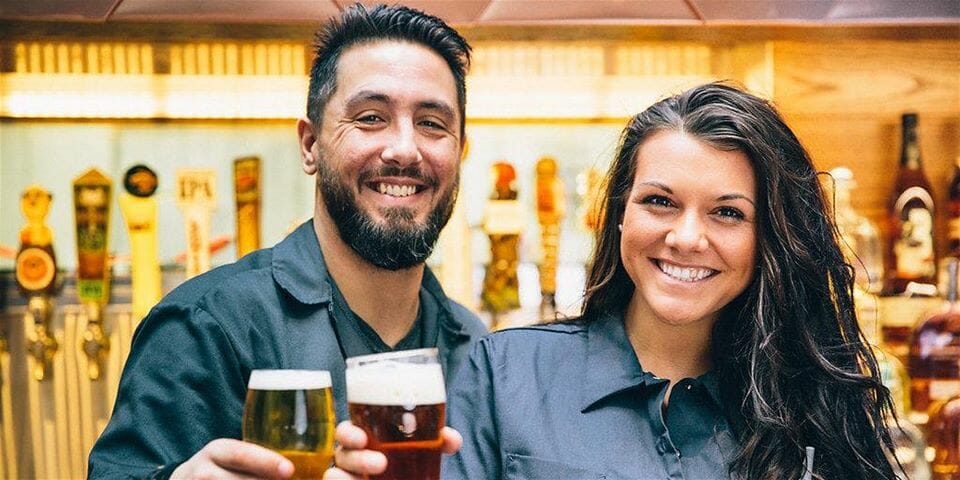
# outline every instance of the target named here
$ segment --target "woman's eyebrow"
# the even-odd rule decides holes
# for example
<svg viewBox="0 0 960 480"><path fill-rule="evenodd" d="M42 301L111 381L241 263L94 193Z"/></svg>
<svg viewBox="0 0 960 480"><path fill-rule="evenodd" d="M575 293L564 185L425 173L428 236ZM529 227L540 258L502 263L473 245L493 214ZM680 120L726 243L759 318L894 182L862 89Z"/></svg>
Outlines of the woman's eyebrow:
<svg viewBox="0 0 960 480"><path fill-rule="evenodd" d="M738 193L731 193L729 194L722 195L716 198L717 201L725 201L741 199L748 202L756 208L756 203L750 198L745 195Z"/></svg>

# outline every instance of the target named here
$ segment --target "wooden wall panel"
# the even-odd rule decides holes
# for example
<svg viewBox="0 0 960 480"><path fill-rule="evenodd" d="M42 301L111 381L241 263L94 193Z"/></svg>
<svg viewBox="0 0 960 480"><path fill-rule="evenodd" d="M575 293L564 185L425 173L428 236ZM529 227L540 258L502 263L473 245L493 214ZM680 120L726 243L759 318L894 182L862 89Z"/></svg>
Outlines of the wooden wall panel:
<svg viewBox="0 0 960 480"><path fill-rule="evenodd" d="M852 169L859 186L854 197L854 206L885 229L886 202L892 190L898 164L900 144L900 114L906 111L916 111L919 116L919 141L926 174L932 185L937 206L937 235L942 241L946 234L946 208L948 183L953 173L954 162L960 154L960 53L960 41L953 39L898 42L882 40L830 41L774 41L774 99L789 123L807 147L818 167L824 171L842 164ZM945 251L945 242L939 241L938 251L941 256Z"/></svg>

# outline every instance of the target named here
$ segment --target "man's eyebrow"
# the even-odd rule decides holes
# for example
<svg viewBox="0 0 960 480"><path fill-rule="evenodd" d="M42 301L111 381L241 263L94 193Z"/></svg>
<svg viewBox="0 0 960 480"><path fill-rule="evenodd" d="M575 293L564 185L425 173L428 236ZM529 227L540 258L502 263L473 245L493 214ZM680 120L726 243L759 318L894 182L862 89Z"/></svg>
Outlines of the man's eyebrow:
<svg viewBox="0 0 960 480"><path fill-rule="evenodd" d="M385 104L390 104L394 102L389 95L380 92L369 90L361 90L349 98L345 104L347 111L358 108L359 105L368 102L373 102ZM438 100L425 100L417 103L418 109L424 109L433 110L450 119L457 118L457 113L453 108L445 102Z"/></svg>
<svg viewBox="0 0 960 480"><path fill-rule="evenodd" d="M417 103L420 109L425 109L436 110L443 116L449 119L454 119L457 115L453 108L445 102L428 100Z"/></svg>
<svg viewBox="0 0 960 480"><path fill-rule="evenodd" d="M363 90L352 95L345 103L346 110L351 110L357 108L359 104L367 102L374 102L388 104L392 102L389 96L380 92L368 90Z"/></svg>

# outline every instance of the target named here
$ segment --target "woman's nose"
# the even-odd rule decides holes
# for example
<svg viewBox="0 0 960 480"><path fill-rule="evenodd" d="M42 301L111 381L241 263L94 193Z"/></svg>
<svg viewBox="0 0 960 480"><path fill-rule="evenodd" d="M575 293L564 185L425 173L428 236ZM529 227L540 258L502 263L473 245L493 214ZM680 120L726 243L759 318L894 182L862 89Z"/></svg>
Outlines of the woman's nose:
<svg viewBox="0 0 960 480"><path fill-rule="evenodd" d="M703 224L700 218L693 214L687 214L680 217L672 228L667 234L665 241L667 246L683 251L700 252L704 251L708 246L708 242Z"/></svg>

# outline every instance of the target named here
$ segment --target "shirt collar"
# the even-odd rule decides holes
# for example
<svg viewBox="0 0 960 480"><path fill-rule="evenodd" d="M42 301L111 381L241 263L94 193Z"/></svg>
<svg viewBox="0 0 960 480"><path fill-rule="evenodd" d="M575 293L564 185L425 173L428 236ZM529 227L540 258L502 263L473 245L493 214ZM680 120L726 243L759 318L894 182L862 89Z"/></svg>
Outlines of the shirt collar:
<svg viewBox="0 0 960 480"><path fill-rule="evenodd" d="M438 326L441 333L438 339L438 347L442 350L446 348L451 348L464 341L469 339L470 335L462 318L457 317L451 310L451 302L445 294L438 280L429 267L425 267L423 277L421 284L421 291L425 291L429 295L433 297L439 311L439 319Z"/></svg>
<svg viewBox="0 0 960 480"><path fill-rule="evenodd" d="M628 338L621 316L607 314L602 317L587 324L588 343L586 377L583 383L581 411L586 411L605 398L628 389L644 386L661 381L651 373L644 371ZM715 403L721 406L718 377L712 370L697 378Z"/></svg>
<svg viewBox="0 0 960 480"><path fill-rule="evenodd" d="M304 304L317 304L329 302L332 298L328 282L329 276L311 219L302 224L273 248L272 267L274 279L283 289L300 302Z"/></svg>
<svg viewBox="0 0 960 480"><path fill-rule="evenodd" d="M621 316L607 314L587 324L587 354L586 377L581 392L581 411L586 411L598 402L612 395L625 390L645 385L653 376L643 371L626 334Z"/></svg>
<svg viewBox="0 0 960 480"><path fill-rule="evenodd" d="M288 293L303 304L318 304L331 302L332 294L329 284L332 280L329 275L311 219L303 223L273 249L272 268L274 279ZM470 337L462 320L451 312L449 301L432 271L427 267L424 271L421 288L434 298L439 309L439 327L443 333L440 337L441 347L453 346Z"/></svg>

